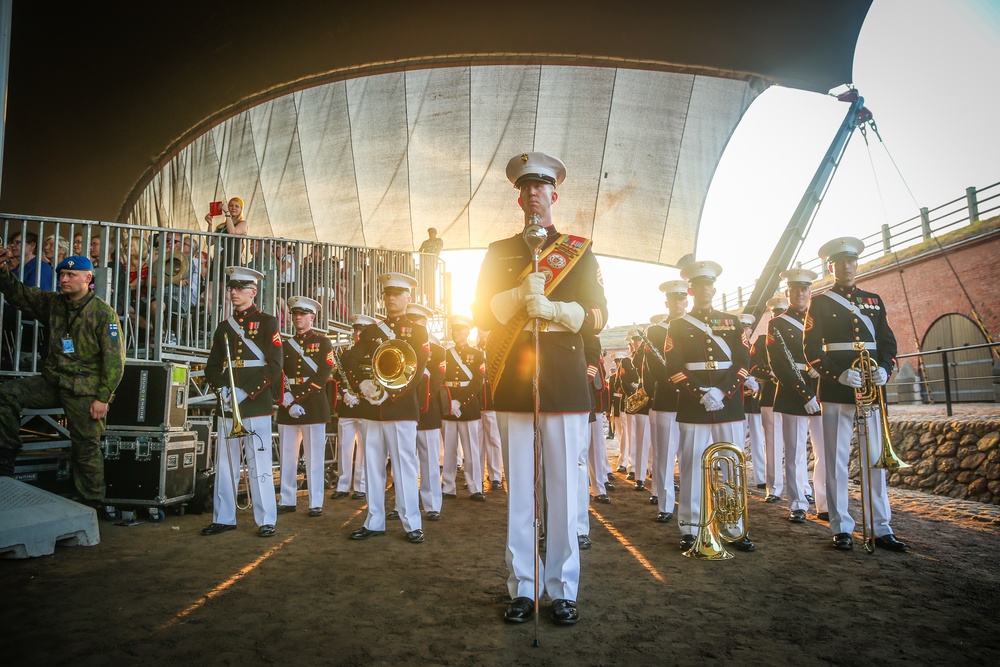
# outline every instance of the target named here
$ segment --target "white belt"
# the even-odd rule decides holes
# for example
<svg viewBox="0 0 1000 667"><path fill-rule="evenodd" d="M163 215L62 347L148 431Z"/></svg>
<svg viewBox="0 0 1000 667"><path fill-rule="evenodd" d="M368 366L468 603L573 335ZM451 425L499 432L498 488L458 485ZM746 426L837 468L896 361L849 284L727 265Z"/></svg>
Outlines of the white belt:
<svg viewBox="0 0 1000 667"><path fill-rule="evenodd" d="M250 360L234 359L232 362L232 368L240 368L263 367L267 364L262 360ZM227 367L225 360L223 363L223 368Z"/></svg>
<svg viewBox="0 0 1000 667"><path fill-rule="evenodd" d="M540 319L538 320L539 332L564 332L573 333L570 329L558 322ZM522 330L532 332L532 320L529 319Z"/></svg>
<svg viewBox="0 0 1000 667"><path fill-rule="evenodd" d="M732 361L707 361L705 362L693 362L685 364L685 369L690 371L707 370L725 370L732 367Z"/></svg>
<svg viewBox="0 0 1000 667"><path fill-rule="evenodd" d="M807 364L803 363L795 363L795 366L797 370L803 371L807 371L809 370L809 366Z"/></svg>
<svg viewBox="0 0 1000 667"><path fill-rule="evenodd" d="M443 385L450 387L467 387L470 385L470 381L446 381Z"/></svg>
<svg viewBox="0 0 1000 667"><path fill-rule="evenodd" d="M824 351L828 352L837 351L859 351L862 349L873 351L877 349L876 342L866 342L854 341L856 342L840 343L831 343L824 345Z"/></svg>

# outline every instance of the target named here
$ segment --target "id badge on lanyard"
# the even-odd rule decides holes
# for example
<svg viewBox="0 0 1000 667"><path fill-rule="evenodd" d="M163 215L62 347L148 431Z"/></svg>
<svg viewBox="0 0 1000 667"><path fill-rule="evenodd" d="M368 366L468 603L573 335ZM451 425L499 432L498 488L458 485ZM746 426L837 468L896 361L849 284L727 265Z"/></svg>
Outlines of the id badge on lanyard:
<svg viewBox="0 0 1000 667"><path fill-rule="evenodd" d="M69 355L75 353L75 348L74 343L72 338L68 336L64 336L62 339L62 345L63 353Z"/></svg>

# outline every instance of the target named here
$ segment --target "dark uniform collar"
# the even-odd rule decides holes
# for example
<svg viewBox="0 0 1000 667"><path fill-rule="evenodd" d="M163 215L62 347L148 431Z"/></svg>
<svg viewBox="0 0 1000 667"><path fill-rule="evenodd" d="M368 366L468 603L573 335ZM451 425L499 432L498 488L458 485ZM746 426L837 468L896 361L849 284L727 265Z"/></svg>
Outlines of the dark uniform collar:
<svg viewBox="0 0 1000 667"><path fill-rule="evenodd" d="M701 320L705 320L710 316L714 309L711 306L706 308L693 308L690 313L693 316Z"/></svg>
<svg viewBox="0 0 1000 667"><path fill-rule="evenodd" d="M790 307L784 314L801 322L804 322L806 315L806 310L796 310Z"/></svg>
<svg viewBox="0 0 1000 667"><path fill-rule="evenodd" d="M835 284L832 289L836 293L848 298L852 297L858 289L856 284L848 287L837 284Z"/></svg>
<svg viewBox="0 0 1000 667"><path fill-rule="evenodd" d="M247 309L238 312L234 314L234 318L239 321L243 320L248 316L253 314L257 312L257 308L255 304L251 304Z"/></svg>

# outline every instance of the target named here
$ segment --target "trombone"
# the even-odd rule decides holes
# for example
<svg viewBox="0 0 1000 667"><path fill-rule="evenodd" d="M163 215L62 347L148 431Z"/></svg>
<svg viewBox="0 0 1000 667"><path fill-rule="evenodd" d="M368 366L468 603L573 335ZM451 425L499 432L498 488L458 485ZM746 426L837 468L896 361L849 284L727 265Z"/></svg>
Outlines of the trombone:
<svg viewBox="0 0 1000 667"><path fill-rule="evenodd" d="M250 510L253 506L249 483L249 469L242 441L244 437L255 435L255 433L246 429L243 424L238 401L235 394L236 386L230 349L228 332L224 336L225 351L230 393L230 399L232 415L232 422L230 430L226 437L226 449L231 461L230 439L240 439L240 468L239 473L240 480L238 484L236 477L231 474L230 479L233 485L234 499L238 510ZM247 501L245 505L241 505L238 498L238 491L240 483L247 489Z"/></svg>
<svg viewBox="0 0 1000 667"><path fill-rule="evenodd" d="M872 468L883 469L897 469L911 466L897 457L893 449L886 420L884 394L881 387L877 385L874 378L880 366L872 359L868 350L860 343L857 358L852 362L851 369L857 371L861 377L861 386L854 390L856 407L855 426L858 440L860 465L864 483L861 492L862 526L863 547L866 553L874 554L874 503L872 487ZM877 417L881 431L881 450L879 458L872 464L871 460L869 419L876 408L879 412Z"/></svg>

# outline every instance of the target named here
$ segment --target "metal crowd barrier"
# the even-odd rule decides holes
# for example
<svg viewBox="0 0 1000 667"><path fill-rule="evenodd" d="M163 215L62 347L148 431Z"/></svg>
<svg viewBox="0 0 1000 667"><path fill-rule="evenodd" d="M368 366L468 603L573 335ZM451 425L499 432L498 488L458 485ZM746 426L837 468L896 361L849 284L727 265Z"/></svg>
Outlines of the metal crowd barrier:
<svg viewBox="0 0 1000 667"><path fill-rule="evenodd" d="M318 299L324 309L315 326L339 343L350 339L350 314L384 315L377 275L393 270L414 276L419 283L413 301L427 305L438 313L430 328L440 330L448 312L447 279L443 260L432 255L286 239L241 236L177 229L53 218L33 218L2 215L0 221L4 244L20 238L23 244L8 246L16 253L19 266L11 269L19 274L31 260L29 236L37 235L35 267L45 260L53 268L69 254L89 256L95 264L95 292L118 311L129 359L203 362L211 346L211 336L220 321L229 316L228 292L225 288L224 266L236 263L259 270L267 276L258 297L259 308L278 317L282 332L290 336L294 331L286 303L293 294ZM46 329L3 301L0 306L3 323L1 376L37 372L48 346ZM44 289L59 290L54 273L44 282L38 270L35 285Z"/></svg>

